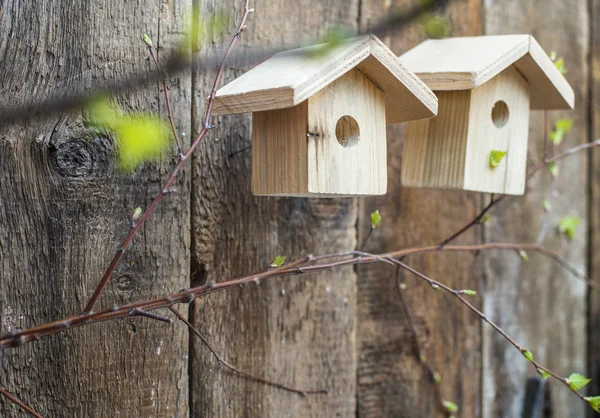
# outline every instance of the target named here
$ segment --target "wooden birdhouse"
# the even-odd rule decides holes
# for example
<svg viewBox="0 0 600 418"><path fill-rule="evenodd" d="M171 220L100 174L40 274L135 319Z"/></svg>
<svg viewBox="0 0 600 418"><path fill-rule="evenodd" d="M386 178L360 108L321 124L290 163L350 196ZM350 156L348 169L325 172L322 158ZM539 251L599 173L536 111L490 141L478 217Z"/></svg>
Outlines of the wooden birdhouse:
<svg viewBox="0 0 600 418"><path fill-rule="evenodd" d="M455 38L426 41L400 57L401 63L414 72L435 92L439 100L439 112L437 118L408 123L402 158L402 185L412 187L430 187L468 190L492 193L519 195L524 193L526 173L529 109L540 110L571 109L574 105L574 92L552 61L532 36L526 35L496 36ZM492 151L507 152L495 167L490 161Z"/></svg>
<svg viewBox="0 0 600 418"><path fill-rule="evenodd" d="M387 183L386 124L433 117L437 112L437 99L431 90L411 72L406 69L392 52L375 36L369 35L348 40L333 48L320 45L279 53L219 90L214 105L214 115L252 112L252 193L258 195L331 197L386 194Z"/></svg>

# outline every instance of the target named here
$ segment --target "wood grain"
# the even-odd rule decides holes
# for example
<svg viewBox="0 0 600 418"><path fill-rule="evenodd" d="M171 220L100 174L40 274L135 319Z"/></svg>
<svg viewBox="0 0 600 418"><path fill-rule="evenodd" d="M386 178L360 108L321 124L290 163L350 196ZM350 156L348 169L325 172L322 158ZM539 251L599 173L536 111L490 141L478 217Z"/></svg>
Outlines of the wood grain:
<svg viewBox="0 0 600 418"><path fill-rule="evenodd" d="M215 348L229 361L243 370L298 387L324 387L329 389L328 395L302 397L220 371L214 360L197 340L193 340L191 378L192 416L247 417L289 417L354 416L356 387L356 275L351 268L312 276L283 279L211 296L196 302L193 320ZM250 184L250 151L229 157L230 153L250 144L250 117L246 115L216 119L218 127L203 145L194 170L192 280L218 281L240 274L264 269L278 253L292 259L311 253L316 254L355 248L356 202L351 199L317 199L252 197ZM287 42L309 43L332 27L346 26L355 29L359 2L342 0L308 3L291 0L253 1L256 13L252 14L239 48L272 48ZM196 107L201 108L208 94L208 81L213 75L202 73L195 74ZM241 11L242 1L228 0L219 3L219 10L234 11L230 24ZM249 64L241 62L226 72L226 82L239 77ZM214 13L214 2L202 0L197 6L200 13ZM228 39L218 39L215 44L216 49Z"/></svg>
<svg viewBox="0 0 600 418"><path fill-rule="evenodd" d="M385 92L387 123L395 123L432 117L437 113L437 99L426 85L398 61L396 56L374 35L365 35L347 40L340 45L323 53L324 45L318 45L279 53L223 87L217 93L214 110L215 115L220 115L279 109L298 105L311 97L354 68L358 68Z"/></svg>
<svg viewBox="0 0 600 418"><path fill-rule="evenodd" d="M340 197L356 195L376 195L385 193L387 184L385 125L385 94L358 69L353 69L342 76L301 104L290 108L253 113L252 143L252 190L254 195L266 195L308 197ZM343 118L351 118L355 124L352 142L338 136L337 128Z"/></svg>
<svg viewBox="0 0 600 418"><path fill-rule="evenodd" d="M359 324L358 417L389 417L416 418L445 416L436 407L434 387L415 355L410 326L405 317L390 266L372 266L357 268L359 288L358 311ZM359 243L366 236L370 223L370 213L379 208L384 219L370 239L365 250L370 252L381 251L424 243L437 243L469 221L479 207L479 199L475 194L402 188L400 180L401 172L402 139L406 139L403 126L388 127L388 195L360 200ZM461 408L460 417L480 417L480 323L453 300L433 291L411 275L403 275L402 280L409 286L405 294L412 309L427 357L442 376L442 391L444 397L457 403ZM470 253L456 256L434 255L404 260L412 266L446 283L458 287L479 288L474 276L475 258ZM478 35L481 31L481 1L453 1L444 13L450 20L453 35ZM413 1L381 1L364 2L361 15L361 29L365 30L395 8L408 7ZM381 40L399 55L422 41L425 34L415 26ZM476 231L471 231L465 238L472 242L477 240Z"/></svg>
<svg viewBox="0 0 600 418"><path fill-rule="evenodd" d="M536 359L563 376L586 369L586 288L550 261L532 255L527 263L514 253L485 254L486 289L484 306L486 314L533 352ZM530 3L514 0L501 0L489 4L486 11L486 30L490 35L515 32L534 33L536 38L547 51L555 50L568 64L567 80L574 87L577 106L574 112L551 112L551 121L564 117L574 117L574 128L560 147L565 149L586 141L588 117L588 32L589 18L586 2L566 3L558 0ZM521 416L526 377L536 375L535 371L504 341L497 334L484 327L484 344L483 417L510 417ZM560 164L558 195L554 203L546 245L552 248L562 248L555 231L559 219L566 215L579 216L582 220L575 239L567 243L565 255L578 271L585 271L586 229L586 189L587 161L586 154L582 153ZM487 225L485 239L489 242L509 241L514 242L535 241L540 230L543 209L541 203L550 196L549 174L545 169L529 184L527 193L524 198L507 200L492 213L492 221ZM582 416L586 414L586 406L568 391L552 386L552 408L555 417ZM539 161L543 156L543 112L532 112L529 139L530 160Z"/></svg>
<svg viewBox="0 0 600 418"><path fill-rule="evenodd" d="M529 118L529 98L530 86L515 67L509 67L508 69L480 87L472 90L471 103L469 115L469 125L465 163L464 190L514 195L523 195L525 188ZM503 126L498 127L493 120L493 109L500 102L507 106L506 119ZM490 153L495 150L508 153L495 168L490 166Z"/></svg>
<svg viewBox="0 0 600 418"><path fill-rule="evenodd" d="M308 192L313 193L320 193L332 195L376 195L385 194L387 190L385 94L365 75L357 69L351 71L308 100L309 112L308 131L319 135L308 137ZM358 142L345 147L341 145L336 135L336 125L343 116L350 116L356 121L359 135Z"/></svg>
<svg viewBox="0 0 600 418"><path fill-rule="evenodd" d="M56 114L47 119L34 119L23 125L13 125L0 133L0 333L53 320L80 312L129 226L134 207L144 207L158 191L173 161L147 167L132 177L115 173L113 139L88 131L78 114ZM14 350L0 352L0 384L47 417L184 417L188 415L187 350L188 335L184 328L138 318L65 332ZM127 74L153 69L140 35L146 31L162 50L175 47L180 41L187 1L146 2L142 5L116 0L101 2L62 1L24 2L8 0L0 4L0 103L5 106L110 81ZM187 283L189 260L189 174L183 172L176 186L177 190L152 217L125 256L100 304L104 307L176 291ZM190 77L170 80L172 102L178 127L189 136ZM166 117L161 94L155 84L142 91L117 98L120 104L128 110L161 112ZM0 399L0 417L21 416L14 406Z"/></svg>
<svg viewBox="0 0 600 418"><path fill-rule="evenodd" d="M590 276L596 280L600 277L600 152L594 148L590 156L590 173L589 182L590 186L589 207L588 211L590 236L588 252L589 259L588 263ZM600 18L600 2L591 2L590 12L591 32L591 66L589 70L591 75L591 124L589 141L600 137L600 109L598 105L600 101L600 27L597 22ZM588 377L593 378L587 393L593 395L600 393L600 292L588 292L588 334L589 338L588 345ZM588 411L588 417L598 417L593 411Z"/></svg>
<svg viewBox="0 0 600 418"><path fill-rule="evenodd" d="M461 90L472 89L483 85L514 64L531 86L531 109L569 109L574 107L574 91L547 55L532 35L503 35L501 36L460 37L426 41L399 57L401 62L414 72L431 88L436 91Z"/></svg>

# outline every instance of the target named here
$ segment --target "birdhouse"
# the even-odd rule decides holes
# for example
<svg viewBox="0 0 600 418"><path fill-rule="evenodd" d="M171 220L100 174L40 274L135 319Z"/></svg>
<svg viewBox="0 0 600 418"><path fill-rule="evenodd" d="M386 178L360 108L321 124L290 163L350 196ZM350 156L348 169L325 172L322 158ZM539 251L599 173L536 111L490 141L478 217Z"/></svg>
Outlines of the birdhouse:
<svg viewBox="0 0 600 418"><path fill-rule="evenodd" d="M405 68L394 54L375 36L368 35L344 41L336 46L319 45L279 53L217 91L213 111L215 115L252 112L252 192L256 195L330 197L386 194L387 185L386 124L433 117L437 112L437 99L431 90L410 71Z"/></svg>
<svg viewBox="0 0 600 418"><path fill-rule="evenodd" d="M468 190L492 193L519 195L524 193L526 174L529 109L539 110L572 109L574 105L574 92L552 61L531 35L508 35L504 36L469 37L426 41L400 57L401 63L414 72L435 92L439 100L439 112L437 117L429 120L408 123L402 157L402 185L412 187L430 187ZM497 158L491 162L492 151Z"/></svg>

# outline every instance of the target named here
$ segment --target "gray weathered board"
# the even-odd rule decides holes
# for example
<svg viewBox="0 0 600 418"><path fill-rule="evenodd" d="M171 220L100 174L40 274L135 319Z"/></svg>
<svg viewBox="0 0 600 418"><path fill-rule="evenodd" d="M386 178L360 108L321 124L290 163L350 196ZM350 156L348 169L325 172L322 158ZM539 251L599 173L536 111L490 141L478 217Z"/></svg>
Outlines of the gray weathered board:
<svg viewBox="0 0 600 418"><path fill-rule="evenodd" d="M316 275L281 279L199 299L189 315L220 354L241 369L291 385L330 388L330 394L301 397L221 371L207 349L180 324L168 325L140 318L81 328L0 354L0 383L45 416L112 417L292 416L437 417L432 388L414 356L412 337L397 297L389 266L365 266ZM374 198L329 200L252 197L250 189L250 151L229 155L250 145L250 116L219 117L216 130L208 136L191 168L184 171L176 188L142 231L107 289L102 306L159 295L204 280L219 280L265 268L276 253L290 258L354 248L368 230L369 214L378 207L384 219L365 250L376 251L437 242L467 222L485 202L479 194L403 189L399 180L403 127L388 128L388 196ZM174 161L146 168L133 178L114 173L110 140L87 135L78 113L55 115L0 130L0 333L52 320L81 309L127 228L133 208L146 205L162 184ZM2 0L0 4L0 104L4 106L72 88L85 88L137 70L152 68L139 36L146 31L163 54L180 42L191 0L81 2L77 0L33 2ZM408 263L451 285L479 290L484 297L474 301L525 343L541 360L561 373L585 372L585 288L552 264L531 253L527 264L514 253L433 255L405 259ZM420 284L411 276L401 275L429 359L442 373L442 393L462 407L460 417L519 417L526 376L535 373L522 358L455 301ZM564 147L588 140L589 17L586 2L496 0L456 0L445 10L453 35L532 33L546 50L555 50L566 59L569 81L577 91L576 127ZM388 13L417 1L351 0L257 0L239 48L250 52L280 45L299 46L323 36L329 28L347 26L352 32L368 29ZM487 230L473 229L460 242L536 239L546 195L541 189L523 198L512 198L495 211ZM201 124L201 115L214 73L203 69L192 75L168 80L176 121L187 142ZM563 162L552 226L561 215L586 216L586 156ZM242 0L194 0L195 9L203 15L226 12L229 32L200 53L207 54L226 44L241 13ZM164 101L156 83L138 92L125 94L118 101L129 110L149 110L165 114ZM583 416L583 405L562 387L552 384L554 416ZM414 27L381 39L399 55L425 38L422 31ZM598 169L593 168L591 250L599 247ZM586 226L582 224L566 255L584 271ZM542 115L532 116L532 159L540 159ZM251 66L247 61L229 63L224 81L235 79ZM597 334L589 350L596 379L600 378ZM20 416L15 407L0 399L0 416ZM595 70L600 59L598 29L593 25ZM593 299L591 325L599 323L600 301ZM548 189L548 176L542 172L534 187ZM600 264L595 256L589 266L596 277ZM548 243L560 246L551 228ZM600 116L595 111L596 135L600 130Z"/></svg>

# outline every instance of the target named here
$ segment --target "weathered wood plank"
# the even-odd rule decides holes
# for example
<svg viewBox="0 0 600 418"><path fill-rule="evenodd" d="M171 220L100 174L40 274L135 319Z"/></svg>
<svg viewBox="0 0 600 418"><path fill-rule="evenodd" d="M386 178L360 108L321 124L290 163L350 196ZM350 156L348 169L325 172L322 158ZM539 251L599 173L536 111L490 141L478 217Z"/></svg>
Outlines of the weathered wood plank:
<svg viewBox="0 0 600 418"><path fill-rule="evenodd" d="M358 339L359 348L358 399L360 417L430 417L443 416L437 407L434 386L414 354L414 346L409 323L404 314L393 277L393 270L388 266L365 266L357 269L359 286L358 305L359 320ZM370 213L378 208L383 216L382 224L370 239L366 250L374 252L441 241L470 220L479 207L479 195L472 194L403 188L400 181L403 126L388 127L388 193L385 197L362 199L359 214L359 243L364 238L370 224ZM403 274L402 279L407 285L406 295L429 360L442 376L442 392L444 397L457 403L461 408L460 417L478 417L480 401L480 325L476 317L450 298L434 291L409 274ZM445 254L406 259L409 264L434 278L455 287L479 289L473 273L475 258L471 253L449 256ZM444 13L450 20L453 36L481 34L481 2L469 0L453 3ZM415 3L406 1L363 1L360 29L366 29L395 8ZM423 32L413 27L381 40L399 55L425 39ZM472 242L477 239L476 231L471 231L464 238Z"/></svg>
<svg viewBox="0 0 600 418"><path fill-rule="evenodd" d="M115 174L112 141L85 130L80 114L59 114L2 130L0 140L0 334L19 327L28 327L78 312L89 297L128 228L134 207L145 206L158 191L174 161L166 161L158 167L148 167L134 176ZM188 417L187 329L139 318L66 332L17 349L0 352L0 383L45 416L118 417ZM91 85L146 68L153 69L140 35L146 32L164 49L174 48L180 40L187 0L134 3L115 0L100 2L63 1L25 2L7 0L0 3L0 102L4 106ZM104 307L175 291L187 284L189 261L189 171L182 174L176 191L151 218L126 254L100 304ZM170 82L175 119L182 132L190 133L190 76ZM157 86L152 84L143 92L125 95L118 100L124 108L165 113ZM2 398L0 402L0 416L22 416Z"/></svg>
<svg viewBox="0 0 600 418"><path fill-rule="evenodd" d="M600 280L600 150L593 150L591 157L589 209L590 238L588 254L590 258L588 263L590 276L595 280ZM600 2L592 1L590 10L591 34L591 90L591 132L590 141L600 138L600 96L600 28L598 24L600 17ZM590 292L588 310L588 357L588 375L592 380L588 393L592 395L600 394L600 292ZM594 417L594 412L589 410L589 417Z"/></svg>
<svg viewBox="0 0 600 418"><path fill-rule="evenodd" d="M296 417L323 416L354 416L356 376L355 339L356 277L352 269L311 276L302 276L273 281L207 297L196 302L194 320L215 349L231 362L243 370L284 383L306 388L327 387L330 394L303 397L220 371L215 361L197 339L193 340L191 376L192 416ZM352 199L320 200L316 199L252 197L250 186L250 151L228 156L250 144L251 115L217 118L217 128L203 145L194 173L192 280L216 281L265 268L277 253L292 259L311 253L316 254L353 248L355 244L356 204ZM310 44L329 28L341 25L355 28L359 2L342 0L329 1L257 0L250 3L255 10L242 37L240 48L268 48L293 42ZM196 115L202 110L213 74L201 72L195 76ZM244 3L236 0L219 1L218 8L228 14L231 29ZM248 63L232 63L228 67L224 81L229 81L248 69ZM213 2L203 0L197 3L199 12L207 16L215 12ZM229 41L230 32L214 44L219 46ZM201 122L199 115L196 119L197 129Z"/></svg>
<svg viewBox="0 0 600 418"><path fill-rule="evenodd" d="M532 351L536 359L562 375L586 371L586 287L550 261L531 254L529 262L524 262L517 254L509 252L484 254L486 269L485 313ZM486 1L485 26L487 34L532 33L546 51L557 51L560 56L564 56L568 72L565 76L576 92L576 109L572 112L551 112L551 121L561 117L574 117L574 129L562 146L566 148L586 141L588 117L588 36L589 20L586 2L565 2L558 0L539 2L524 2L516 0ZM484 327L484 344L483 417L519 417L522 410L526 377L537 374L518 353L494 332ZM576 239L568 243L566 256L578 270L585 271L586 227L586 175L587 159L585 153L581 153L561 163L557 196L550 221L550 230L544 245L559 249L561 244L555 233L558 220L565 215L574 215L583 218ZM514 198L507 200L496 209L486 231L486 241L535 242L541 226L543 212L542 201L549 198L549 173L545 170L533 179L524 198ZM556 417L583 416L586 412L583 403L563 388L552 387L552 406ZM532 161L539 161L543 156L543 112L531 112L529 151Z"/></svg>

